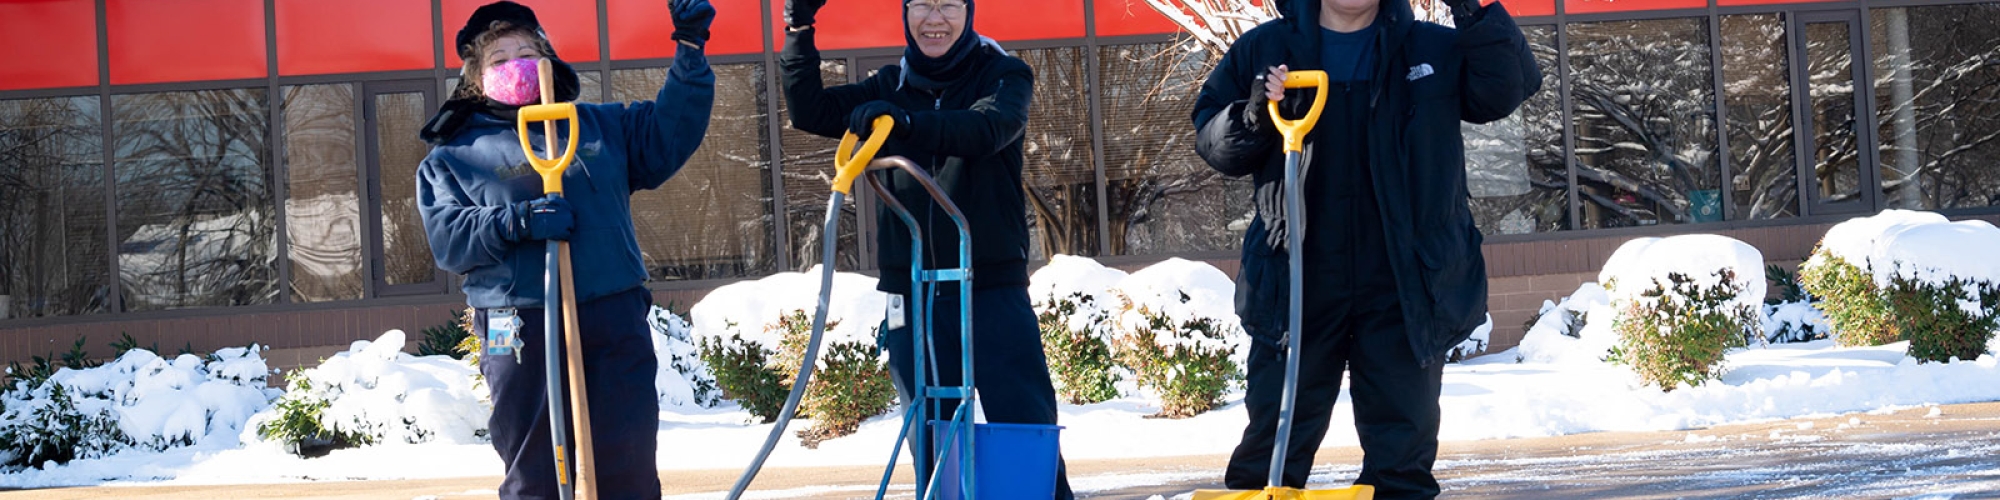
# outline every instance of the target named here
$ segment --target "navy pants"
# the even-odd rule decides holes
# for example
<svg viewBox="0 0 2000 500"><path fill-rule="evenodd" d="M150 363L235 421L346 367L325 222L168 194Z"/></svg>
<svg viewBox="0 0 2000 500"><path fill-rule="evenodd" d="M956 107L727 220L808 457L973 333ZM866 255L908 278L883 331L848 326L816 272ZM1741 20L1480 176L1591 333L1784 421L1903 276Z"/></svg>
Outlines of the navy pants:
<svg viewBox="0 0 2000 500"><path fill-rule="evenodd" d="M1056 425L1058 416L1056 399L1040 337L1039 327L1025 287L1001 287L973 291L974 386L987 422ZM961 384L960 311L959 296L940 296L931 303L936 355L934 366L944 386ZM905 409L919 401L912 392L915 382L914 347L910 325L916 324L913 308L904 307L904 328L885 329L895 387ZM1058 455L1055 499L1064 500L1075 498L1067 481L1066 468ZM910 451L919 461L930 456L928 432L910 438ZM930 417L934 420L948 419L961 400L949 399ZM1008 480L1004 478L979 478L983 480ZM918 477L920 484L930 478Z"/></svg>
<svg viewBox="0 0 2000 500"><path fill-rule="evenodd" d="M1377 499L1431 499L1441 491L1431 471L1437 454L1443 360L1436 359L1427 367L1419 367L1409 345L1400 310L1394 300L1314 293L1331 287L1307 287L1298 390L1282 485L1297 488L1305 486L1316 452L1327 433L1332 409L1339 395L1343 371L1352 381L1350 392L1356 428L1364 457L1357 483L1375 486ZM1245 402L1249 422L1225 472L1225 487L1246 490L1263 489L1268 480L1284 381L1285 355L1282 350L1255 342L1249 355Z"/></svg>
<svg viewBox="0 0 2000 500"><path fill-rule="evenodd" d="M656 460L659 407L654 380L659 369L645 317L651 305L651 295L643 286L577 305L591 422L599 499L659 499L661 495ZM484 355L479 366L491 391L494 409L489 422L490 439L505 464L505 476L498 493L501 499L558 499L545 378L543 309L520 309L521 357ZM483 342L491 310L477 310L474 325ZM573 450L578 441L571 433L570 442Z"/></svg>

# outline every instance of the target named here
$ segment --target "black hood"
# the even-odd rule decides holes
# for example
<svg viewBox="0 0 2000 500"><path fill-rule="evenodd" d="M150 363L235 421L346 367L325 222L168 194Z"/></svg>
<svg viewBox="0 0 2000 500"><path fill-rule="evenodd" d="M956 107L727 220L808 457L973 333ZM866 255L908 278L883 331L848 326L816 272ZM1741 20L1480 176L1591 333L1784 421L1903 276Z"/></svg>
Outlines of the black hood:
<svg viewBox="0 0 2000 500"><path fill-rule="evenodd" d="M942 82L953 82L968 72L971 65L969 61L982 44L981 36L974 31L974 22L976 11L976 4L971 0L964 0L966 10L960 36L942 57L932 58L923 54L911 32L907 3L903 8L906 44L904 55L904 61L910 72L929 81Z"/></svg>

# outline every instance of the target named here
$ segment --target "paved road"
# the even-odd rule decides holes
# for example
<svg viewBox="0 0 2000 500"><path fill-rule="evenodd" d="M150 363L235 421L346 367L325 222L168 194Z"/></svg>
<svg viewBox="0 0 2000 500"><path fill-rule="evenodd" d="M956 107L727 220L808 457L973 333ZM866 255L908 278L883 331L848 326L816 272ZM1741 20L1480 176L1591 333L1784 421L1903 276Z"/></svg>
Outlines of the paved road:
<svg viewBox="0 0 2000 500"><path fill-rule="evenodd" d="M1913 409L1882 415L1857 414L1671 432L1599 433L1549 438L1444 443L1438 467L1446 498L1540 499L1663 498L1849 498L2000 499L2000 402ZM0 493L0 498L205 500L223 498L410 499L492 499L498 477L435 480L330 482L272 485L62 488ZM1218 487L1224 456L1186 456L1071 462L1073 480L1086 498L1145 499L1157 494L1171 499L1197 488ZM881 471L875 466L773 469L758 480L759 498L870 498ZM734 482L736 470L662 472L668 498L716 498ZM1342 484L1352 481L1360 456L1355 448L1331 448L1320 451L1315 484Z"/></svg>

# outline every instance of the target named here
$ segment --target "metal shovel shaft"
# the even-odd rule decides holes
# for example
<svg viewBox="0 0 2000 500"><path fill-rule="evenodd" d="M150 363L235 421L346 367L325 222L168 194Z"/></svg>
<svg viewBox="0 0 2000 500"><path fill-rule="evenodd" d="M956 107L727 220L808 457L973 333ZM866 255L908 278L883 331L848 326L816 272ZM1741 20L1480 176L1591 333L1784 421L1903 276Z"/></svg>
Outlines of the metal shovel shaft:
<svg viewBox="0 0 2000 500"><path fill-rule="evenodd" d="M823 224L822 241L822 257L820 287L810 336L794 383L772 429L751 463L733 486L727 498L731 500L740 499L760 471L762 466L785 431L805 393L816 365L816 358L824 334L835 270L836 245L840 210L846 194L836 190L831 196Z"/></svg>

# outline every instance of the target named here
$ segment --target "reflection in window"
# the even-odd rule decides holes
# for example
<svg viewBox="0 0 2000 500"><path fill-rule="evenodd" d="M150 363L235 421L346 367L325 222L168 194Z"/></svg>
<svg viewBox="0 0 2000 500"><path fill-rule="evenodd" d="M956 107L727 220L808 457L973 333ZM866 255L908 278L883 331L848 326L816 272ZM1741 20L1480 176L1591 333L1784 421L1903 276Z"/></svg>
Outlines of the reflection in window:
<svg viewBox="0 0 2000 500"><path fill-rule="evenodd" d="M98 96L0 101L0 319L83 314L108 310L109 283L102 141Z"/></svg>
<svg viewBox="0 0 2000 500"><path fill-rule="evenodd" d="M1806 23L1805 65L1808 77L1809 129L1813 146L1811 161L1817 202L1856 202L1860 200L1862 178L1859 163L1858 131L1851 42L1848 22Z"/></svg>
<svg viewBox="0 0 2000 500"><path fill-rule="evenodd" d="M1023 174L1032 243L1030 260L1043 260L1057 254L1093 256L1098 254L1098 201L1090 138L1089 110L1082 48L1055 48L1019 51L1014 53L1036 71L1035 90L1024 142L1025 162Z"/></svg>
<svg viewBox="0 0 2000 500"><path fill-rule="evenodd" d="M1484 125L1462 124L1465 141L1468 190L1471 196L1470 207L1479 228L1486 234L1520 234L1555 231L1568 228L1568 173L1563 151L1560 101L1556 60L1555 30L1548 26L1530 26L1522 28L1542 70L1543 78L1541 90L1505 119Z"/></svg>
<svg viewBox="0 0 2000 500"><path fill-rule="evenodd" d="M2000 146L1995 140L2000 137L2000 3L1872 9L1871 34L1875 82L1874 90L1878 116L1883 204L1887 208L1936 209L2000 206Z"/></svg>
<svg viewBox="0 0 2000 500"><path fill-rule="evenodd" d="M373 98L375 140L379 181L382 269L380 274L387 285L434 283L439 276L418 209L415 173L430 149L420 138L419 132L426 119L426 97L422 92L376 93Z"/></svg>
<svg viewBox="0 0 2000 500"><path fill-rule="evenodd" d="M833 175L833 157L838 141L800 131L791 126L788 108L781 93L777 93L780 99L779 113L784 123L780 136L782 155L780 173L783 177L784 205L789 247L785 248L794 271L802 271L821 263L822 234ZM851 201L842 207L836 251L836 267L842 269L875 268L874 261L863 264L860 260L861 253L856 236L859 229L855 213L858 200L873 196L863 181L857 180ZM848 83L848 68L844 61L828 60L821 63L822 82L828 87ZM898 220L893 228L904 228Z"/></svg>
<svg viewBox="0 0 2000 500"><path fill-rule="evenodd" d="M1721 218L1711 63L1706 25L1702 18L1582 23L1568 24L1576 170L1584 228L1598 228L1715 221Z"/></svg>
<svg viewBox="0 0 2000 500"><path fill-rule="evenodd" d="M363 292L360 204L357 189L354 84L290 86L283 89L282 107L287 198L285 206L291 293L294 301L307 302L360 299Z"/></svg>
<svg viewBox="0 0 2000 500"><path fill-rule="evenodd" d="M767 126L765 73L762 64L715 65L717 95L707 134L700 148L682 169L656 192L637 192L630 201L638 239L650 277L655 280L685 280L752 277L776 271L770 182L769 135ZM664 67L613 71L613 97L617 102L654 100L668 74Z"/></svg>
<svg viewBox="0 0 2000 500"><path fill-rule="evenodd" d="M1731 173L1732 219L1767 219L1797 215L1799 198L1793 138L1790 69L1785 21L1777 14L1721 16L1721 57Z"/></svg>
<svg viewBox="0 0 2000 500"><path fill-rule="evenodd" d="M1233 179L1219 175L1194 153L1195 132L1189 120L1201 82L1206 78L1205 52L1190 52L1170 44L1103 46L1099 51L1100 81L1102 85L1103 132L1110 255L1142 255L1225 250L1237 248L1252 215L1249 177Z"/></svg>
<svg viewBox="0 0 2000 500"><path fill-rule="evenodd" d="M113 96L117 214L118 271L126 310L144 310L271 303L276 297L275 203L271 195L274 171L267 155L267 97L263 89L231 89Z"/></svg>

